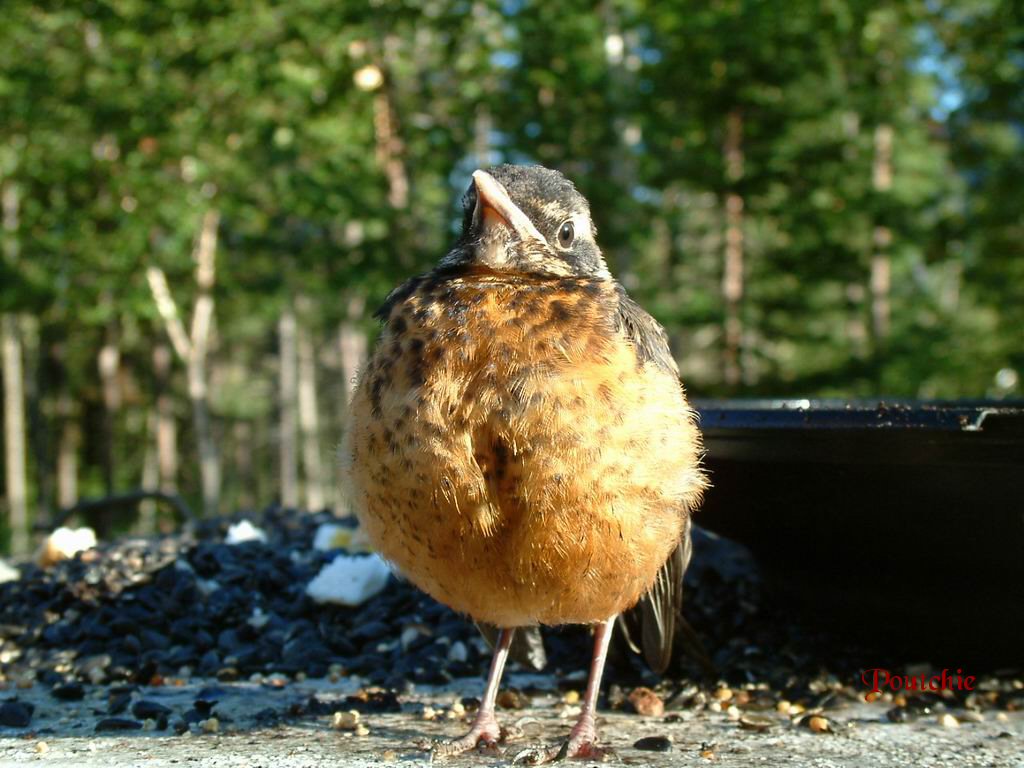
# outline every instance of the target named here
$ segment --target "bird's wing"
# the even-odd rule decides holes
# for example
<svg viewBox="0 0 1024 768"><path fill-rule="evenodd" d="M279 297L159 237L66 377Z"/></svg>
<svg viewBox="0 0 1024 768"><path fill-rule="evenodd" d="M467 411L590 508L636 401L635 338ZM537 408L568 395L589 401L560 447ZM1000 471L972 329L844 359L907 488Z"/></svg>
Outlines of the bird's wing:
<svg viewBox="0 0 1024 768"><path fill-rule="evenodd" d="M650 591L644 594L636 606L620 616L618 623L630 647L636 652L642 654L649 667L659 675L667 669L672 659L678 623L683 623L681 612L683 591L683 578L691 556L690 524L687 519L682 539L680 543L660 570Z"/></svg>
<svg viewBox="0 0 1024 768"><path fill-rule="evenodd" d="M641 363L653 363L678 380L679 376L678 367L670 351L667 334L662 326L641 307L631 299L621 285L616 285L619 300L615 320L617 329L624 333L633 346Z"/></svg>
<svg viewBox="0 0 1024 768"><path fill-rule="evenodd" d="M695 633L684 620L681 613L684 574L691 558L692 548L689 517L687 515L680 542L658 574L651 590L643 595L636 606L619 617L619 625L628 643L634 651L643 655L650 668L657 673L664 672L671 661L678 631L682 646L703 665L707 657ZM629 297L624 288L617 286L619 301L616 316L616 326L629 340L642 364L651 363L678 380L679 374L678 367L670 351L667 334L660 324Z"/></svg>

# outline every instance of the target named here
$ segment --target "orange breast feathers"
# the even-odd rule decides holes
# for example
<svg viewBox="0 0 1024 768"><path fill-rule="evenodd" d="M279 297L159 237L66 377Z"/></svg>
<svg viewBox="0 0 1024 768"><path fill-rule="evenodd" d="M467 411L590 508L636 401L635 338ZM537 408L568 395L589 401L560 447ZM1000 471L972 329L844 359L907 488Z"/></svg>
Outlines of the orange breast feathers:
<svg viewBox="0 0 1024 768"><path fill-rule="evenodd" d="M701 446L694 415L675 376L638 355L635 346L613 320L618 295L609 280L503 281L478 278L423 283L393 303L381 338L353 397L350 427L341 450L351 502L374 547L416 585L453 609L499 626L596 622L629 608L646 591L678 541L686 515L698 505L705 483L699 464Z"/></svg>

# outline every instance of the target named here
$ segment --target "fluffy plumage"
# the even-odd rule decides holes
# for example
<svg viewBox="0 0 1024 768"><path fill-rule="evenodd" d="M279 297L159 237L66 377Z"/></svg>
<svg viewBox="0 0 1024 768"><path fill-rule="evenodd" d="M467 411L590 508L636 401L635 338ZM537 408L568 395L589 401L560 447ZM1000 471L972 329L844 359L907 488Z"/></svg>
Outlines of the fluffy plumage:
<svg viewBox="0 0 1024 768"><path fill-rule="evenodd" d="M663 329L610 277L595 240L587 202L562 175L544 168L503 166L488 173L478 172L467 196L464 234L435 270L395 289L380 310L384 331L353 395L351 424L342 450L353 505L373 545L419 588L475 620L503 628L572 623L601 624L643 601L630 625L653 668L664 669L671 649L683 573L689 558L689 513L697 506L706 483L700 467L701 442L694 412L687 404Z"/></svg>

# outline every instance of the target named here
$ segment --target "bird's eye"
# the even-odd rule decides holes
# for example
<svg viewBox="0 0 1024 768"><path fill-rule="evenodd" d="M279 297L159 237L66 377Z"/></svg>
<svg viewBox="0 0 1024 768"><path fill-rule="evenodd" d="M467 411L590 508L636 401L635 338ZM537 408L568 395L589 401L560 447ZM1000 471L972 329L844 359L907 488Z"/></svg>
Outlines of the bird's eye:
<svg viewBox="0 0 1024 768"><path fill-rule="evenodd" d="M567 220L560 225L557 236L559 246L566 249L571 247L575 239L575 231L573 221Z"/></svg>

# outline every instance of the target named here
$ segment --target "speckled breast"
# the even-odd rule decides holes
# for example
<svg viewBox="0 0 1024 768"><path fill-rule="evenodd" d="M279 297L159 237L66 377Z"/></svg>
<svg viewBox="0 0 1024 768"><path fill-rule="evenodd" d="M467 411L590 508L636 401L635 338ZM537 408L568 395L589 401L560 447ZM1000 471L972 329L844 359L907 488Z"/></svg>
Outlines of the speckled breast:
<svg viewBox="0 0 1024 768"><path fill-rule="evenodd" d="M351 423L342 450L351 501L374 546L420 588L456 610L501 626L595 622L607 618L636 603L678 542L684 517L700 495L699 434L677 378L641 359L615 322L616 294L613 281L596 279L514 280L483 275L415 281L392 300L383 333L354 394Z"/></svg>

